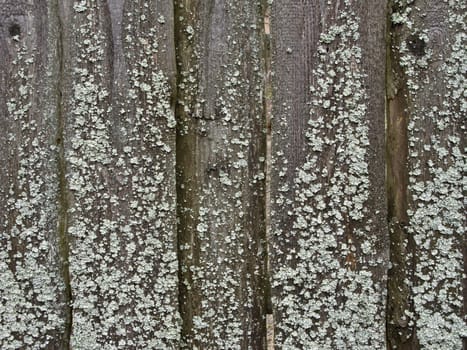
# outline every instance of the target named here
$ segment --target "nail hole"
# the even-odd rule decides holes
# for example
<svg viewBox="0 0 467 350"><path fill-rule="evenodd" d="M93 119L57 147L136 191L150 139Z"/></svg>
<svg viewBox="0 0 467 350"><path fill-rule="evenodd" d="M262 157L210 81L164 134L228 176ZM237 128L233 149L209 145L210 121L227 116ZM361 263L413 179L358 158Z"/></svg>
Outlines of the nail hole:
<svg viewBox="0 0 467 350"><path fill-rule="evenodd" d="M420 57L425 55L426 42L418 36L414 34L408 37L406 42L409 49L414 55Z"/></svg>
<svg viewBox="0 0 467 350"><path fill-rule="evenodd" d="M9 33L11 37L18 36L21 34L21 30L19 25L17 24L11 24L9 28Z"/></svg>

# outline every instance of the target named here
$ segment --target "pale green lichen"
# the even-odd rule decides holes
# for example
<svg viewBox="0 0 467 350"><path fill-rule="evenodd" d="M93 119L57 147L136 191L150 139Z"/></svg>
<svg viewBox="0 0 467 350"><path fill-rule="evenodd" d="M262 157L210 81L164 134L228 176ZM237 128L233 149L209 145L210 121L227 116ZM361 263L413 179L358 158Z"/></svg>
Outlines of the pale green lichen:
<svg viewBox="0 0 467 350"><path fill-rule="evenodd" d="M285 180L272 200L292 219L292 226L281 229L272 212L272 225L273 245L271 251L276 258L271 287L277 291L272 303L280 316L276 328L276 339L283 349L382 349L385 343L384 296L384 287L377 282L378 278L371 271L372 267L384 264L384 257L375 255L377 237L373 232L368 205L370 183L368 165L369 146L367 102L368 91L364 88L365 74L362 68L362 50L360 46L359 18L352 9L353 5L347 1L337 16L335 24L325 28L320 38L317 55L318 62L313 71L312 97L310 114L306 131L305 162L293 172L294 180L292 189ZM279 151L272 154L275 162L287 165L288 161L283 158ZM274 116L281 127L287 128L288 121L287 116ZM285 247L295 247L288 251L281 249L282 241ZM278 176L292 175L285 169ZM360 248L358 241L364 237L365 244ZM278 142L281 134L272 137Z"/></svg>
<svg viewBox="0 0 467 350"><path fill-rule="evenodd" d="M462 349L462 338L467 336L467 330L462 316L463 300L462 294L463 262L462 248L465 231L464 203L466 159L462 149L461 133L465 130L465 87L467 83L465 78L466 64L466 5L464 1L448 1L423 8L409 6L404 9L404 14L394 14L393 18L405 17L403 22L397 20L395 24L405 24L404 30L412 41L413 37L428 48L417 52L416 47L409 47L409 39L397 48L408 90L409 112L408 138L409 148L409 177L408 192L410 196L407 231L414 239L416 262L413 280L405 282L410 289L414 304L414 313L407 312L408 324L416 327L416 337L423 349ZM441 17L435 13L442 13Z"/></svg>
<svg viewBox="0 0 467 350"><path fill-rule="evenodd" d="M70 345L75 349L120 348L173 349L179 343L180 321L177 308L178 266L176 253L174 148L175 134L175 121L170 102L170 88L166 77L157 61L160 50L158 41L162 35L157 19L146 4L123 14L123 22L112 21L121 26L123 56L118 58L125 71L109 71L106 60L112 60L108 46L111 38L98 26L103 4L91 3L86 12L76 14L69 33L73 36L72 50L77 54L69 59L74 69L70 77L72 94L67 99L66 151L68 188L70 192L69 224L68 233L71 238L70 269L73 298L73 329ZM125 89L107 80L113 74L120 74L119 84L125 84Z"/></svg>
<svg viewBox="0 0 467 350"><path fill-rule="evenodd" d="M7 140L6 149L2 149L9 159L4 166L2 179L6 180L0 185L0 281L0 348L5 350L22 349L42 349L57 345L55 335L63 332L64 324L62 310L65 306L62 301L63 285L60 273L56 239L58 180L56 174L56 148L53 144L56 100L52 87L54 83L52 79L56 74L54 65L55 59L54 42L49 35L53 28L46 28L48 54L41 54L33 47L31 38L36 32L20 39L18 35L8 44L11 56L8 79L1 82L16 87L7 93L7 102L8 114L2 117L2 125L6 126L3 137ZM40 63L48 77L38 82L37 69Z"/></svg>
<svg viewBox="0 0 467 350"><path fill-rule="evenodd" d="M179 60L184 63L180 72L178 86L181 97L179 101L182 110L179 131L181 142L193 142L189 148L180 150L180 158L184 159L187 151L196 161L179 164L181 176L181 198L190 197L190 203L180 202L180 210L184 219L180 227L183 248L182 273L186 277L183 282L187 297L186 308L193 311L192 324L186 331L186 343L181 348L240 349L262 343L257 334L260 327L256 322L261 316L253 313L261 297L254 275L260 276L256 247L261 233L262 222L253 222L261 211L261 207L254 207L252 201L260 201L264 178L263 165L256 163L262 139L257 135L263 131L258 127L263 121L261 87L262 83L258 7L249 1L228 1L199 6L196 21L183 20L178 29L184 42L180 44ZM182 9L180 13L192 16L188 9ZM192 51L192 56L185 57Z"/></svg>

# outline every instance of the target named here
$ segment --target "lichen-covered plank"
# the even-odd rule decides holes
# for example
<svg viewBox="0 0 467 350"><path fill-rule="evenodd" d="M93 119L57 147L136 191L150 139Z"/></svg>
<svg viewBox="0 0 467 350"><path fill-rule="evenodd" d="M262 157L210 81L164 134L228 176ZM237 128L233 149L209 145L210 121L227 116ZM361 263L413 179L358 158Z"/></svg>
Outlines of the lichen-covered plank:
<svg viewBox="0 0 467 350"><path fill-rule="evenodd" d="M275 316L276 347L282 349L385 349L385 305L386 273L388 265L384 153L384 78L386 1L304 1L273 1L271 22L273 87L271 217L270 256L273 305Z"/></svg>
<svg viewBox="0 0 467 350"><path fill-rule="evenodd" d="M66 203L68 217L66 230L70 238L69 266L73 303L73 318L71 345L74 349L177 349L179 345L180 325L178 310L178 267L176 250L175 129L174 111L171 104L175 74L173 38L173 8L170 1L60 1L63 54L63 122L64 154L66 171L65 182L68 192Z"/></svg>
<svg viewBox="0 0 467 350"><path fill-rule="evenodd" d="M467 328L465 322L465 284L463 289L465 254L465 152L466 81L467 5L464 1L394 1L391 16L391 64L388 73L388 121L390 176L391 256L393 267L389 274L388 340L391 349L460 349L466 346Z"/></svg>
<svg viewBox="0 0 467 350"><path fill-rule="evenodd" d="M0 162L1 166L0 177L0 348L5 350L16 349L64 349L67 345L66 325L69 320L66 291L64 280L65 268L61 247L62 241L57 229L59 220L59 175L57 137L59 91L56 83L59 72L58 57L58 25L54 1L38 1L33 4L29 1L7 1L0 1Z"/></svg>
<svg viewBox="0 0 467 350"><path fill-rule="evenodd" d="M265 128L263 108L263 69L261 32L263 27L262 9L260 1L242 0L210 1L175 1L176 38L178 70L178 95L176 112L179 123L177 141L177 156L179 235L182 285L180 298L183 323L184 349L259 349L263 348L265 331L264 288L264 208Z"/></svg>

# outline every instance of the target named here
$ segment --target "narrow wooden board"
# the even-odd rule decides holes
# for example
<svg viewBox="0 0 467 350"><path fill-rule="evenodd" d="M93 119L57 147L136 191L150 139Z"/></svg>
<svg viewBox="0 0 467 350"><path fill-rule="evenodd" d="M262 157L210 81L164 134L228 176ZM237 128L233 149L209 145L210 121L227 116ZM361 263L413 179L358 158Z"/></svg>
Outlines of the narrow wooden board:
<svg viewBox="0 0 467 350"><path fill-rule="evenodd" d="M439 2L423 1L408 5L401 1L394 1L391 16L391 37L390 64L388 74L388 143L390 189L391 245L391 259L394 266L389 275L388 335L390 349L457 349L466 348L467 330L465 323L466 284L464 267L466 252L465 229L465 161L466 71L466 14L467 6L464 1Z"/></svg>
<svg viewBox="0 0 467 350"><path fill-rule="evenodd" d="M175 130L173 102L175 70L173 35L173 9L171 1L75 1L67 0L60 2L62 37L62 98L64 177L67 193L64 204L67 209L67 232L70 238L69 245L70 280L73 303L73 322L71 336L71 347L83 349L173 349L179 347L180 321L178 310L178 267L176 247Z"/></svg>
<svg viewBox="0 0 467 350"><path fill-rule="evenodd" d="M385 318L386 274L389 262L385 184L384 143L385 24L386 20L386 1L311 1L273 1L271 22L273 89L270 262L272 285L272 303L275 314L275 345L281 349L385 349Z"/></svg>
<svg viewBox="0 0 467 350"><path fill-rule="evenodd" d="M175 6L178 83L177 115L178 121L177 153L179 240L182 285L180 298L183 323L183 346L190 349L263 349L265 341L266 315L264 293L265 238L264 201L265 165L265 119L263 109L263 77L262 38L263 22L261 1L238 0L234 1L176 1Z"/></svg>
<svg viewBox="0 0 467 350"><path fill-rule="evenodd" d="M60 221L59 155L57 146L59 90L56 82L59 74L58 55L58 21L54 1L37 1L34 5L27 1L0 1L0 192L0 348L5 350L14 349L63 349L67 347L67 337L64 331L69 323L67 292L64 281L66 269L62 237L57 229Z"/></svg>

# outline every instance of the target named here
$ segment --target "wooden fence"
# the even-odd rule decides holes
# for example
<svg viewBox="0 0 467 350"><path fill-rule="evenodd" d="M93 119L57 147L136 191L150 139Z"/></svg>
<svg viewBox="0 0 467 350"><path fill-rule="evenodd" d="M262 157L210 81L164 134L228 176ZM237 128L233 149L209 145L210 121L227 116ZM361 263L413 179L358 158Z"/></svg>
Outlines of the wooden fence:
<svg viewBox="0 0 467 350"><path fill-rule="evenodd" d="M467 10L465 1L393 0L387 1L319 0L0 0L0 299L0 349L14 349L305 349L467 349L465 258L465 147Z"/></svg>

